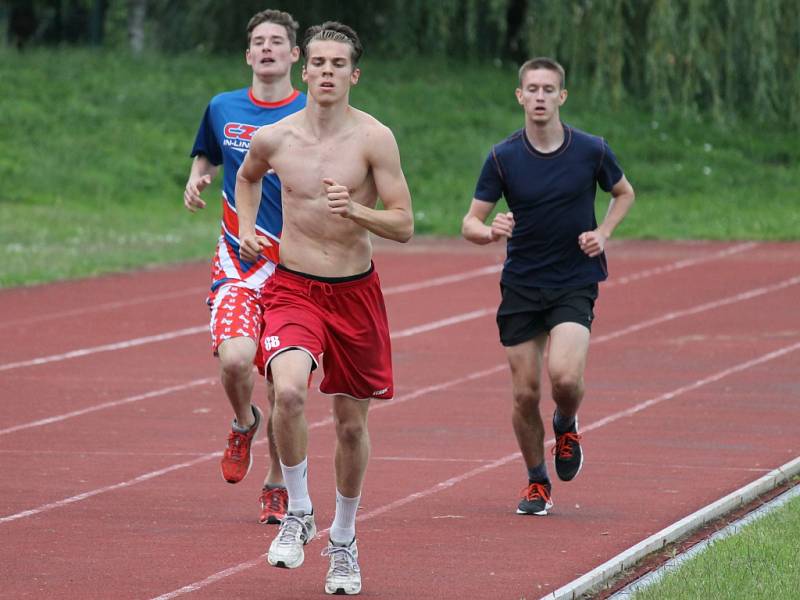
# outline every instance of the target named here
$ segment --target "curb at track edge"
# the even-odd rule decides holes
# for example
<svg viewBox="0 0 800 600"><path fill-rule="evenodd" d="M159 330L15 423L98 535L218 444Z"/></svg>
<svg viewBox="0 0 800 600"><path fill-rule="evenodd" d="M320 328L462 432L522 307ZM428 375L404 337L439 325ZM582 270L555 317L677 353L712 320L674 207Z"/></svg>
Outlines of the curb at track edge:
<svg viewBox="0 0 800 600"><path fill-rule="evenodd" d="M797 457L754 481L665 528L619 554L587 573L547 595L543 596L540 600L576 600L587 594L599 591L599 588L631 567L648 555L661 549L703 526L707 523L751 502L760 496L784 484L796 475L800 475L800 457Z"/></svg>

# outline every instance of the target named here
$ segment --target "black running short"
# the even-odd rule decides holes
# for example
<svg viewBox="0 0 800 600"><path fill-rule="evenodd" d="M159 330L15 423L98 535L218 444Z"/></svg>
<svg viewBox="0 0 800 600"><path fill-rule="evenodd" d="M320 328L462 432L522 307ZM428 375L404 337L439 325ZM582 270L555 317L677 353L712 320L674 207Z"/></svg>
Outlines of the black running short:
<svg viewBox="0 0 800 600"><path fill-rule="evenodd" d="M511 287L501 284L502 299L496 317L502 346L513 346L530 340L564 322L573 322L581 324L590 330L594 315L593 308L598 295L597 283L577 288L531 288Z"/></svg>

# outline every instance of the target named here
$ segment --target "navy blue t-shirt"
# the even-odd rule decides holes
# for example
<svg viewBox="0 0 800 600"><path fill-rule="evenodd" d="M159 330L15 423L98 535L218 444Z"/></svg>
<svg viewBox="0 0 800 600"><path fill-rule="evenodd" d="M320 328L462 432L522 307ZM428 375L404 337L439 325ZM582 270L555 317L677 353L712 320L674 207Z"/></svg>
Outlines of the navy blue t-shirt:
<svg viewBox="0 0 800 600"><path fill-rule="evenodd" d="M484 164L473 197L479 200L495 203L503 196L514 216L515 226L507 245L507 256L501 278L501 283L515 287L580 287L604 280L608 276L605 254L590 259L579 247L578 236L597 227L595 215L595 197L597 184L607 193L624 175L613 153L604 139L564 125L564 143L552 153L541 153L532 146L523 129L516 132L493 147Z"/></svg>

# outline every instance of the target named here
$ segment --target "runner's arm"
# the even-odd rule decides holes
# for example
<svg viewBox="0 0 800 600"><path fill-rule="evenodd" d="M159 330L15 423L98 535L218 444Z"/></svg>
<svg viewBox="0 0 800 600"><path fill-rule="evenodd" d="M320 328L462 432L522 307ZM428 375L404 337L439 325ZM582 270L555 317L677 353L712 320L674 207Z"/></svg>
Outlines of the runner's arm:
<svg viewBox="0 0 800 600"><path fill-rule="evenodd" d="M512 212L497 212L490 226L484 223L497 204L473 198L468 212L462 220L462 234L465 239L476 244L483 245L511 236L514 228L514 219Z"/></svg>
<svg viewBox="0 0 800 600"><path fill-rule="evenodd" d="M189 211L194 212L198 209L205 208L206 204L199 194L208 186L216 175L219 169L218 165L213 165L206 156L202 154L198 154L193 160L189 176L185 188L183 197L184 205Z"/></svg>
<svg viewBox="0 0 800 600"><path fill-rule="evenodd" d="M593 231L582 233L579 237L579 244L584 253L591 257L597 256L604 251L605 243L619 224L624 218L635 201L635 191L624 175L611 189L611 200L605 217L602 223Z"/></svg>
<svg viewBox="0 0 800 600"><path fill-rule="evenodd" d="M266 157L265 143L260 135L261 129L253 138L249 149L242 164L237 172L235 188L235 196L239 225L240 259L250 262L256 261L262 249L271 245L267 238L256 234L256 220L262 194L262 179L270 167Z"/></svg>
<svg viewBox="0 0 800 600"><path fill-rule="evenodd" d="M414 226L410 192L401 165L399 151L394 135L388 128L382 126L375 129L375 139L368 151L371 169L378 194L384 209L374 209L352 201L346 186L338 185L334 180L327 178L322 181L327 185L328 202L331 212L350 219L378 236L400 242L406 242L413 236Z"/></svg>

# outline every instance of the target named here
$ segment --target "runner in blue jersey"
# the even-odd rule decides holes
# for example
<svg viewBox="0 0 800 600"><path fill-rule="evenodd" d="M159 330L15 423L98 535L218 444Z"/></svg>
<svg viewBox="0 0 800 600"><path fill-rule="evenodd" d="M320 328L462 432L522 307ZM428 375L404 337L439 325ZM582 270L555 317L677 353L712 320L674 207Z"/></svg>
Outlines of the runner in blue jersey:
<svg viewBox="0 0 800 600"><path fill-rule="evenodd" d="M542 57L526 61L519 70L519 87L515 93L525 115L525 127L494 146L485 161L469 211L463 219L462 233L466 239L480 245L507 239L507 255L501 278L501 300L497 315L499 333L509 361L513 392L512 425L529 475L517 508L517 514L545 515L552 506L550 482L544 456L544 426L539 411L542 371L548 341L547 368L556 409L553 416L555 469L561 481L571 481L581 469L583 457L576 413L584 395L584 373L599 282L607 278L605 243L634 202L634 191L605 140L568 126L560 121L560 108L567 99L564 69L552 59ZM599 227L595 217L595 197L597 185L612 195L607 214ZM489 226L485 223L502 195L510 211L496 213Z"/></svg>
<svg viewBox="0 0 800 600"><path fill-rule="evenodd" d="M253 136L260 126L273 123L305 107L305 95L294 89L291 80L292 65L299 60L299 49L296 43L298 25L288 13L275 10L264 10L253 16L247 25L248 45L245 57L253 72L251 87L219 94L211 100L202 119L191 154L194 159L184 194L184 205L192 212L206 205L200 194L210 184L221 164L223 168L222 228L212 266L211 292L207 301L211 309L212 352L220 358L221 381L235 416L221 463L223 479L236 484L248 474L253 461L251 447L263 422L263 412L251 402L254 380L253 367L259 346L262 324L262 309L258 299L262 288L278 262L278 246L282 225L280 183L273 172L264 176L256 229L271 242L254 263L244 261L239 257L238 220L234 194L236 174L243 161ZM270 465L260 496L261 510L258 520L263 523L279 523L285 513L288 500L274 443L269 418L267 425L270 453ZM273 391L269 388L270 404Z"/></svg>

